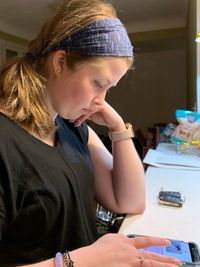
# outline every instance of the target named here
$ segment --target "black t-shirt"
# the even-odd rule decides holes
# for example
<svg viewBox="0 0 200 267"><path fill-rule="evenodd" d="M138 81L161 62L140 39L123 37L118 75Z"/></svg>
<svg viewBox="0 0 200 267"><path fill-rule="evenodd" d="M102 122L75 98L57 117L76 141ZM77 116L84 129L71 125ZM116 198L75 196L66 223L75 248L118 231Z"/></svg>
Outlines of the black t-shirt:
<svg viewBox="0 0 200 267"><path fill-rule="evenodd" d="M94 198L94 181L93 168L87 145L88 131L86 123L79 127L75 127L69 122L58 117L56 121L58 126L57 135L57 145L54 147L49 146L31 135L25 130L0 112L0 267L34 262L54 257L56 252L60 251L71 250L90 244L95 241L97 237L94 212L92 207Z"/></svg>

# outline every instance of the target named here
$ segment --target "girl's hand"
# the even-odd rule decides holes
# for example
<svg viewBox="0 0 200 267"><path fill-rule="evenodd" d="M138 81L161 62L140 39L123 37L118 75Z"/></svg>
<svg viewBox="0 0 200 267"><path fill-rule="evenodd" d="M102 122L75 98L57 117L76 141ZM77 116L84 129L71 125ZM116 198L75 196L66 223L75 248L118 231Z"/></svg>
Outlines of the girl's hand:
<svg viewBox="0 0 200 267"><path fill-rule="evenodd" d="M123 235L119 234L107 234L100 238L93 244L87 247L82 248L74 251L70 253L76 267L103 267L167 267L176 267L181 265L181 262L175 258L163 256L155 253L144 251L138 249L153 246L167 246L171 244L167 239L152 237L143 237L129 238Z"/></svg>
<svg viewBox="0 0 200 267"><path fill-rule="evenodd" d="M105 101L104 101L103 105L99 106L97 110L95 112L84 115L79 118L74 122L75 124L75 126L80 126L82 122L88 119L100 125L107 126L111 131L125 130L120 128L120 127L124 126L125 128L124 123L120 115Z"/></svg>

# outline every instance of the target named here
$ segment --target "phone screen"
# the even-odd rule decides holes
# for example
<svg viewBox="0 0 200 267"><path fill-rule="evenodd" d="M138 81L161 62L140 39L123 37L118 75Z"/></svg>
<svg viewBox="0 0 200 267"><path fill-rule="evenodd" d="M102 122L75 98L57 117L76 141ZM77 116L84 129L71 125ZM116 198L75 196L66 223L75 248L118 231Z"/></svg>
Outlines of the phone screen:
<svg viewBox="0 0 200 267"><path fill-rule="evenodd" d="M141 250L145 250L157 253L162 255L174 257L182 261L183 262L192 263L193 261L191 253L191 251L189 243L183 241L171 240L171 245L166 247L156 246L145 248Z"/></svg>
<svg viewBox="0 0 200 267"><path fill-rule="evenodd" d="M193 263L198 262L200 261L200 257L198 247L195 243L190 242L186 242L178 240L169 239L171 243L171 245L166 247L167 246L153 246L145 248L142 248L141 250L153 252L163 255L168 256L174 257L185 263ZM143 235L135 235L131 234L127 236L130 237L140 237Z"/></svg>

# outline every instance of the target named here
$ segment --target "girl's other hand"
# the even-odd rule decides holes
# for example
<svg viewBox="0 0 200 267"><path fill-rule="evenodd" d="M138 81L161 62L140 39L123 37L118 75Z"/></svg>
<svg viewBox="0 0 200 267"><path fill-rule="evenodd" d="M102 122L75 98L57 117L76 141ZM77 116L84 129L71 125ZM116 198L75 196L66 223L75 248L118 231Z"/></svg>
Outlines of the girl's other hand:
<svg viewBox="0 0 200 267"><path fill-rule="evenodd" d="M129 238L121 234L107 234L100 238L93 244L89 246L73 251L70 253L76 267L128 267L176 267L181 265L181 262L175 258L163 256L155 253L140 250L138 249L153 246L167 246L171 243L166 239L154 237L149 237Z"/></svg>

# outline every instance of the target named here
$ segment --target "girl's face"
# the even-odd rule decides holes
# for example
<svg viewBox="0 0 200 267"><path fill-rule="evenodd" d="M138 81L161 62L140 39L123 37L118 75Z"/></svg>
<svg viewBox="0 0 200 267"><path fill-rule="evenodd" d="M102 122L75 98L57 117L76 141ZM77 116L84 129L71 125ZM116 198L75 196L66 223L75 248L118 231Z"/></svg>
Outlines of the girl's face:
<svg viewBox="0 0 200 267"><path fill-rule="evenodd" d="M53 118L58 114L64 118L71 120L76 120L82 115L86 115L92 112L92 113L98 110L99 106L103 104L108 89L116 85L118 82L127 71L128 67L127 61L121 58L115 58L109 57L97 63L90 63L84 64L75 71L70 71L63 63L61 73L57 74L52 78L48 80L47 93L47 103L49 110Z"/></svg>

